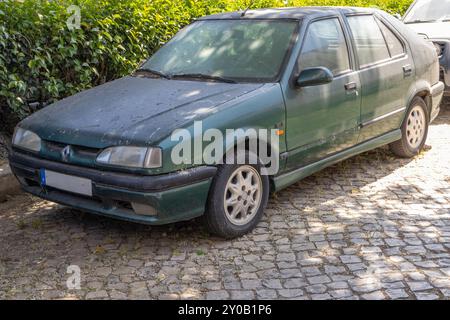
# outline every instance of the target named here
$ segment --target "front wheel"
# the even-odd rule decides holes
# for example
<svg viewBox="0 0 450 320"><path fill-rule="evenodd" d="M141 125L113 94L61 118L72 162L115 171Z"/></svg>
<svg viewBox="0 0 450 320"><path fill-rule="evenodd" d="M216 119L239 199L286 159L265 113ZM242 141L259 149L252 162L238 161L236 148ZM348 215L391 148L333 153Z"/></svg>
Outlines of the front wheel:
<svg viewBox="0 0 450 320"><path fill-rule="evenodd" d="M268 201L269 193L269 180L267 175L261 175L260 165L232 165L226 164L219 167L211 189L208 201L207 210L204 217L205 225L210 232L219 236L226 238L233 238L242 236L253 230L261 219Z"/></svg>
<svg viewBox="0 0 450 320"><path fill-rule="evenodd" d="M408 111L401 129L402 133L402 139L391 144L390 147L391 151L398 156L404 158L412 158L420 153L424 146L428 135L429 121L429 117L425 101L419 97L414 98Z"/></svg>

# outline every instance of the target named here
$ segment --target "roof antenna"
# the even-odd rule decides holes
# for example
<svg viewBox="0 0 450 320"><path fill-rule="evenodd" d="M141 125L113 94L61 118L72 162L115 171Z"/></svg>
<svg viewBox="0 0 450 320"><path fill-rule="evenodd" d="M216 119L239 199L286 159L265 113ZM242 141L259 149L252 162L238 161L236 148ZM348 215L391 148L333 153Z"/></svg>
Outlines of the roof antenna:
<svg viewBox="0 0 450 320"><path fill-rule="evenodd" d="M255 0L251 0L250 3L246 9L242 12L241 17L244 17L249 9L251 9L252 5L253 7L254 1Z"/></svg>

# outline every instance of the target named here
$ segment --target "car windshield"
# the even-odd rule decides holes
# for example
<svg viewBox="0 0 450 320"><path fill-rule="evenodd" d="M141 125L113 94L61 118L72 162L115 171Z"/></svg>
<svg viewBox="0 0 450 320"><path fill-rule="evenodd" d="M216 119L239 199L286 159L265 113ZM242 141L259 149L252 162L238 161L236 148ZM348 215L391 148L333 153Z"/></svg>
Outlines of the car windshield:
<svg viewBox="0 0 450 320"><path fill-rule="evenodd" d="M258 82L266 82L275 81L278 77L290 47L291 40L298 23L294 21L254 20L206 20L195 22L183 29L170 41L153 55L146 63L142 65L141 70L151 71L155 75L171 78L184 77L219 81L223 80L231 82L239 81Z"/></svg>
<svg viewBox="0 0 450 320"><path fill-rule="evenodd" d="M450 0L420 0L415 3L411 9L405 17L404 22L407 23L434 22L443 21L450 21Z"/></svg>

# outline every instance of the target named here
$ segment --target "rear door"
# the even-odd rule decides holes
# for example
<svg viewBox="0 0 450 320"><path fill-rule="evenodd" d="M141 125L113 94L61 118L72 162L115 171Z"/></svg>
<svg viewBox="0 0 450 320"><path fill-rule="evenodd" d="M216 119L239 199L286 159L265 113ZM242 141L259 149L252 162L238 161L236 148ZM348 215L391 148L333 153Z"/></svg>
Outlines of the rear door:
<svg viewBox="0 0 450 320"><path fill-rule="evenodd" d="M334 16L312 21L307 28L293 78L294 80L303 69L315 67L325 67L332 71L334 78L331 83L311 87L297 88L293 86L286 89L285 94L287 113L287 145L289 152L287 169L291 169L311 163L347 148L356 143L358 135L358 126L360 119L360 83L358 74L355 70L349 41L344 29L343 18L339 16Z"/></svg>
<svg viewBox="0 0 450 320"><path fill-rule="evenodd" d="M402 122L407 102L407 93L413 81L414 73L414 63L408 52L406 43L396 31L385 21L375 15L369 14L348 16L347 19L356 51L360 72L362 100L361 113L361 129L359 143L372 139L399 128Z"/></svg>

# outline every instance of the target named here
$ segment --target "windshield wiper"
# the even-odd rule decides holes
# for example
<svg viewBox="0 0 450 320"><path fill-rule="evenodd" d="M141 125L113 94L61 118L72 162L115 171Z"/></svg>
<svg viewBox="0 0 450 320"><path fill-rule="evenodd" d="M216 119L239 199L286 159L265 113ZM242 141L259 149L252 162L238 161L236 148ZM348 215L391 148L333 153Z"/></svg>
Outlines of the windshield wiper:
<svg viewBox="0 0 450 320"><path fill-rule="evenodd" d="M164 78L170 80L171 78L170 76L163 73L159 71L148 68L141 68L135 71L138 72L143 72L150 73L159 77Z"/></svg>
<svg viewBox="0 0 450 320"><path fill-rule="evenodd" d="M236 81L231 79L222 77L220 76L216 76L198 73L193 73L191 74L187 73L185 74L174 74L169 77L172 78L186 78L201 79L217 81L228 83L237 83Z"/></svg>
<svg viewBox="0 0 450 320"><path fill-rule="evenodd" d="M437 21L435 20L421 20L417 19L419 20L414 20L405 22L405 24L423 23L432 23Z"/></svg>

